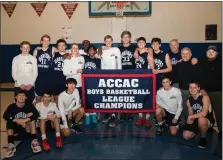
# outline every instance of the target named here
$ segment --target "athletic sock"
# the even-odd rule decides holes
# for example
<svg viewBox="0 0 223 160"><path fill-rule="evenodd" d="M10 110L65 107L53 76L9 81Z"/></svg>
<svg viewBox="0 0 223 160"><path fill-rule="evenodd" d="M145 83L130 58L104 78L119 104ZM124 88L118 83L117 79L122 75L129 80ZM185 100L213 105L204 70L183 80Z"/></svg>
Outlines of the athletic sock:
<svg viewBox="0 0 223 160"><path fill-rule="evenodd" d="M31 138L34 140L35 139L37 139L37 135L35 134L31 134Z"/></svg>
<svg viewBox="0 0 223 160"><path fill-rule="evenodd" d="M112 117L115 117L115 114L113 112Z"/></svg>
<svg viewBox="0 0 223 160"><path fill-rule="evenodd" d="M41 134L42 140L46 139L46 134L42 134L42 136Z"/></svg>
<svg viewBox="0 0 223 160"><path fill-rule="evenodd" d="M146 116L146 120L149 120L150 118L150 113L147 113Z"/></svg>
<svg viewBox="0 0 223 160"><path fill-rule="evenodd" d="M85 116L89 116L91 114L89 113L85 113Z"/></svg>
<svg viewBox="0 0 223 160"><path fill-rule="evenodd" d="M56 137L60 137L60 132L57 132L56 135Z"/></svg>
<svg viewBox="0 0 223 160"><path fill-rule="evenodd" d="M96 115L96 113L90 113L90 115Z"/></svg>
<svg viewBox="0 0 223 160"><path fill-rule="evenodd" d="M159 122L158 121L158 125L161 125L165 122L163 121Z"/></svg>
<svg viewBox="0 0 223 160"><path fill-rule="evenodd" d="M10 135L9 137L8 135L8 143L10 143L14 144L14 135Z"/></svg>
<svg viewBox="0 0 223 160"><path fill-rule="evenodd" d="M138 116L139 114L139 118L143 118L143 113L139 113Z"/></svg>

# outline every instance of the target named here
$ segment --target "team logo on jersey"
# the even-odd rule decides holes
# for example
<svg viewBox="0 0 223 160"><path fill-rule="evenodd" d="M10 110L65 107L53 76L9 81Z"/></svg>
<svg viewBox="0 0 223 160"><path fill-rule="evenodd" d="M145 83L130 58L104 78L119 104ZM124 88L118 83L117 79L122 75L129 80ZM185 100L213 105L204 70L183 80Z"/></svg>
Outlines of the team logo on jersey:
<svg viewBox="0 0 223 160"><path fill-rule="evenodd" d="M125 52L124 50L121 54L122 58L122 64L127 65L131 65L132 63L129 64L129 62L133 56L131 52L127 50Z"/></svg>
<svg viewBox="0 0 223 160"><path fill-rule="evenodd" d="M178 61L176 58L172 58L171 60L171 64L174 65L175 65L179 62Z"/></svg>
<svg viewBox="0 0 223 160"><path fill-rule="evenodd" d="M110 55L112 57L116 55L113 53Z"/></svg>
<svg viewBox="0 0 223 160"><path fill-rule="evenodd" d="M47 115L51 115L54 114L54 111L50 110L47 112Z"/></svg>
<svg viewBox="0 0 223 160"><path fill-rule="evenodd" d="M47 53L43 53L45 54L40 55L38 59L42 64L45 64L47 58L48 62L49 61L51 60L51 56Z"/></svg>
<svg viewBox="0 0 223 160"><path fill-rule="evenodd" d="M200 113L202 110L202 106L199 104L197 103L192 106L193 111L197 112L195 113Z"/></svg>
<svg viewBox="0 0 223 160"><path fill-rule="evenodd" d="M176 99L176 97L177 96L173 95L169 98L172 99Z"/></svg>
<svg viewBox="0 0 223 160"><path fill-rule="evenodd" d="M60 63L63 62L63 57L56 57L58 58L54 59L54 63L57 64L59 61Z"/></svg>
<svg viewBox="0 0 223 160"><path fill-rule="evenodd" d="M15 115L15 119L25 119L27 115L27 114L23 112L20 112Z"/></svg>
<svg viewBox="0 0 223 160"><path fill-rule="evenodd" d="M85 65L85 69L95 69L93 70L97 69L96 64L92 62L86 62Z"/></svg>
<svg viewBox="0 0 223 160"><path fill-rule="evenodd" d="M136 64L136 68L142 68L142 64L143 66L145 64L145 60L140 56L139 57L135 62Z"/></svg>
<svg viewBox="0 0 223 160"><path fill-rule="evenodd" d="M83 64L83 62L82 61L78 61L78 64Z"/></svg>
<svg viewBox="0 0 223 160"><path fill-rule="evenodd" d="M33 62L30 61L26 62L26 64L33 64L31 63Z"/></svg>
<svg viewBox="0 0 223 160"><path fill-rule="evenodd" d="M154 59L155 65L156 65L158 70L162 68L164 66L163 62L159 59Z"/></svg>

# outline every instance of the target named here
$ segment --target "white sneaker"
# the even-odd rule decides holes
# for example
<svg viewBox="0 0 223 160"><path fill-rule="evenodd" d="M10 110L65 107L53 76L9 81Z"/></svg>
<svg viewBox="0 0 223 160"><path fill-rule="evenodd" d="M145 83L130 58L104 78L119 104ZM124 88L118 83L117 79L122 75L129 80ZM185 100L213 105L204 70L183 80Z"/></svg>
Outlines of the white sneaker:
<svg viewBox="0 0 223 160"><path fill-rule="evenodd" d="M31 143L31 147L34 153L37 153L42 151L42 149L40 145L40 144L37 139L34 139Z"/></svg>
<svg viewBox="0 0 223 160"><path fill-rule="evenodd" d="M6 146L2 148L6 149L6 153L5 157L8 158L13 157L15 152L16 152L16 148L14 144L10 143Z"/></svg>

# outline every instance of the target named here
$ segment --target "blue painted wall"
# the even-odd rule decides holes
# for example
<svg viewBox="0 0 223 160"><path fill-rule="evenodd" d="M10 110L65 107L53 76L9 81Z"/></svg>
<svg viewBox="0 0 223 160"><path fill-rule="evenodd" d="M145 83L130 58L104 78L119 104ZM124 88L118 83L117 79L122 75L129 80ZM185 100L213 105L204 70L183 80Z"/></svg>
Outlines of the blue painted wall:
<svg viewBox="0 0 223 160"><path fill-rule="evenodd" d="M12 61L13 57L14 57L20 53L19 45L1 45L0 62L0 82L4 82L5 83L9 82L13 82L13 80L11 76L11 69ZM222 43L180 43L180 47L182 48L184 47L188 47L192 49L193 57L197 57L198 59L202 59L205 55L207 47L210 45L216 45L218 49L220 54L222 54ZM169 50L169 44L167 43L162 43L162 50L167 51ZM29 53L33 53L33 50L39 45L32 45L31 48L31 52ZM92 43L97 47L99 47L103 45L103 43ZM120 45L119 43L115 43L114 46L116 46ZM149 42L146 46L150 46ZM55 45L56 44L52 45L55 46ZM69 49L69 46L68 47Z"/></svg>

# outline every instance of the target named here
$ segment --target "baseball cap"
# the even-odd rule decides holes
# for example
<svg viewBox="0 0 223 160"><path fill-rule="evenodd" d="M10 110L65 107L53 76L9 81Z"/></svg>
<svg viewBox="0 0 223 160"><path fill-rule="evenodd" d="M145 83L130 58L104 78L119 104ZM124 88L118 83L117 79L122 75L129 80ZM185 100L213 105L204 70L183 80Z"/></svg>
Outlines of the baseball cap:
<svg viewBox="0 0 223 160"><path fill-rule="evenodd" d="M207 51L210 50L215 50L213 51L217 52L217 47L213 45L209 45L211 46L208 46Z"/></svg>

